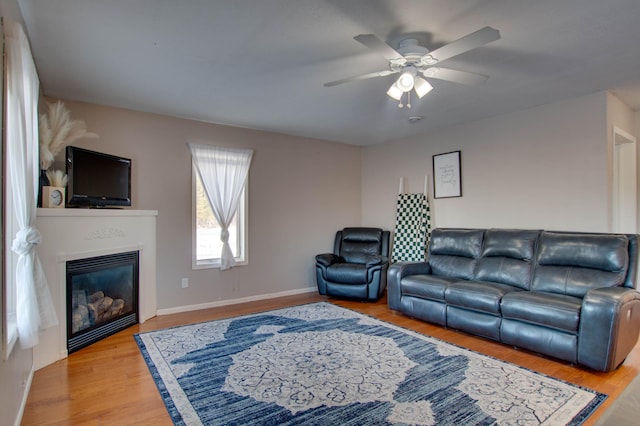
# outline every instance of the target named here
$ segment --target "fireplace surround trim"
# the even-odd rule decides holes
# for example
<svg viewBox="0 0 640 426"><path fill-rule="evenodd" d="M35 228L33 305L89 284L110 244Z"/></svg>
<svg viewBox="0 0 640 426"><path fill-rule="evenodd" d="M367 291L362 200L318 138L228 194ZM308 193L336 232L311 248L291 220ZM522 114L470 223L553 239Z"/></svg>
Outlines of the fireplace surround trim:
<svg viewBox="0 0 640 426"><path fill-rule="evenodd" d="M48 282L59 324L40 333L40 344L34 348L34 369L37 370L56 361L67 357L66 302L66 262L79 259L135 251L139 251L139 277L138 322L142 323L157 315L156 292L156 227L157 211L142 210L46 209L37 209L36 225L42 236L42 243L36 247Z"/></svg>

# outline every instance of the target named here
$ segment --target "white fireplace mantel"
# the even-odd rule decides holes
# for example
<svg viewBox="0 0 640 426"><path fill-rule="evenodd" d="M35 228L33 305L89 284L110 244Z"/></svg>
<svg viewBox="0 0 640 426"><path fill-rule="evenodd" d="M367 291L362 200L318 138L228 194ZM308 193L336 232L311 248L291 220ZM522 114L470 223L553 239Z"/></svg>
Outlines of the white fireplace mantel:
<svg viewBox="0 0 640 426"><path fill-rule="evenodd" d="M145 210L77 209L38 209L36 225L42 236L42 243L36 247L48 282L59 324L40 333L40 344L34 350L34 369L39 369L67 356L66 291L66 261L132 251L139 251L139 323L156 316L156 219L158 212Z"/></svg>

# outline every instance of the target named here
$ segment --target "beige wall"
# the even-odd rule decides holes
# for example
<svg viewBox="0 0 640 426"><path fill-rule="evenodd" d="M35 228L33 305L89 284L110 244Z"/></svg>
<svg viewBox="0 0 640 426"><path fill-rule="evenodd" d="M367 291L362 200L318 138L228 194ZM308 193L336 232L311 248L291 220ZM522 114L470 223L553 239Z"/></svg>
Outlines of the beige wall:
<svg viewBox="0 0 640 426"><path fill-rule="evenodd" d="M90 130L99 134L99 139L85 139L75 145L133 159L133 208L157 210L158 309L167 309L277 293L315 290L313 259L316 253L331 251L335 230L347 226L360 225L360 147L168 117L80 103L66 102L73 118L85 120ZM217 269L191 270L191 159L186 140L205 143L254 149L249 182L249 265L222 272ZM182 290L180 283L182 277L189 277L190 287Z"/></svg>
<svg viewBox="0 0 640 426"><path fill-rule="evenodd" d="M432 197L432 155L461 149L462 165L462 197L432 200L433 227L505 227L595 231L608 231L607 174L606 92L594 94L457 126L435 133L365 148L363 152L362 224L379 224L392 229L395 219L395 202L400 176L408 177L410 192L422 192L425 173L429 175L429 191Z"/></svg>

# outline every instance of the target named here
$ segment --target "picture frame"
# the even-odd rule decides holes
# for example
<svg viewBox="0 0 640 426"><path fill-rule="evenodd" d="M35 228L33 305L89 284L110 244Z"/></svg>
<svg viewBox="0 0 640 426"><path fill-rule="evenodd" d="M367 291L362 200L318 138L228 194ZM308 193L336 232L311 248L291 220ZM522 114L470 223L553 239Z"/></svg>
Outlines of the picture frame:
<svg viewBox="0 0 640 426"><path fill-rule="evenodd" d="M449 198L462 196L461 177L461 151L459 150L433 156L434 198Z"/></svg>

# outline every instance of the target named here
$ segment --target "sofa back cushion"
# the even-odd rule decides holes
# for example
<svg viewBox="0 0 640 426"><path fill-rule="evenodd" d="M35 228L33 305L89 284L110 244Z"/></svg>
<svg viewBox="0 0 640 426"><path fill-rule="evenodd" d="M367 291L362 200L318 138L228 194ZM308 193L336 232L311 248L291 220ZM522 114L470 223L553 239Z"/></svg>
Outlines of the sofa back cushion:
<svg viewBox="0 0 640 426"><path fill-rule="evenodd" d="M429 252L427 260L431 267L433 275L441 275L454 278L467 279L473 278L478 259L481 253L484 233L484 230L456 229L434 229L431 235L429 246Z"/></svg>
<svg viewBox="0 0 640 426"><path fill-rule="evenodd" d="M341 232L340 246L338 255L344 258L347 263L352 263L365 264L369 255L380 255L382 250L383 237L383 233L382 229L376 228L344 228Z"/></svg>
<svg viewBox="0 0 640 426"><path fill-rule="evenodd" d="M532 290L550 292L578 297L582 297L592 288L620 286L624 284L629 263L628 246L628 239L625 235L605 234L580 234L549 232L541 232L533 281Z"/></svg>
<svg viewBox="0 0 640 426"><path fill-rule="evenodd" d="M478 264L475 276L476 280L502 283L528 290L532 279L533 268L536 246L539 232L534 230L489 229L485 233L484 246Z"/></svg>

